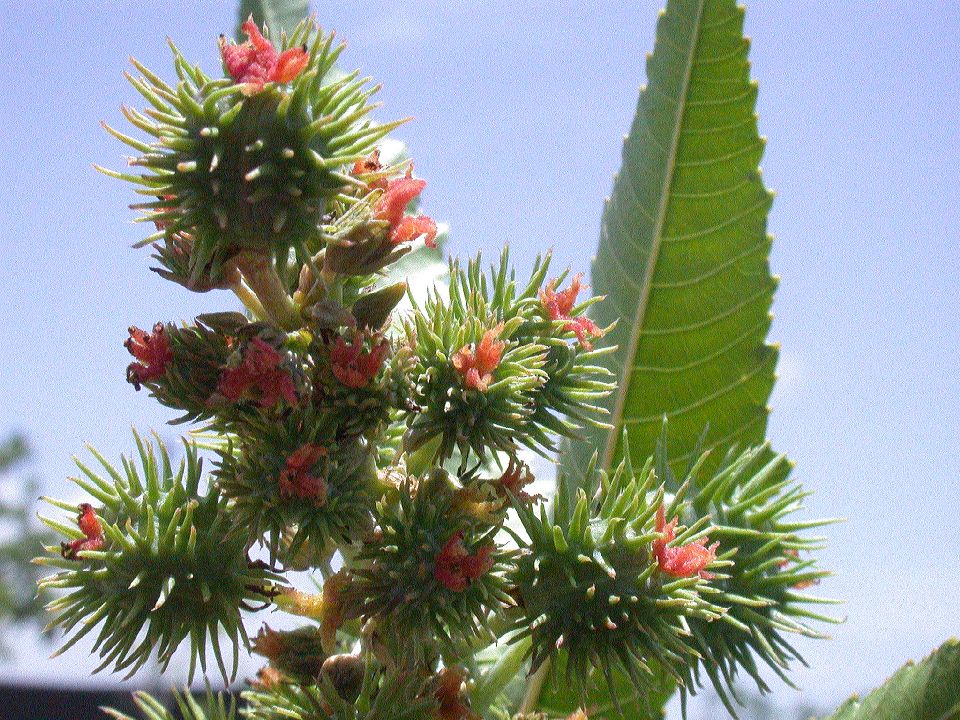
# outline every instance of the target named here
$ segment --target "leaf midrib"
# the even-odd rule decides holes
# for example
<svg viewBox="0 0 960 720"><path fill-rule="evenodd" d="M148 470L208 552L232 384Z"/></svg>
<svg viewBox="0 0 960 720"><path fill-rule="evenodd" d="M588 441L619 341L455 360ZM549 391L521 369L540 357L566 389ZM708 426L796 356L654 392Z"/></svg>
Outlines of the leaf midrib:
<svg viewBox="0 0 960 720"><path fill-rule="evenodd" d="M667 215L683 121L687 106L687 97L696 51L699 44L705 0L699 0L684 70L682 85L678 98L673 130L655 223L641 289L641 294L625 355L626 358L635 358L652 286L652 281L663 237L663 230ZM608 433L606 446L604 450L602 467L609 472L617 446L618 430L621 426L632 377L628 376L619 386L610 420L612 428Z"/></svg>

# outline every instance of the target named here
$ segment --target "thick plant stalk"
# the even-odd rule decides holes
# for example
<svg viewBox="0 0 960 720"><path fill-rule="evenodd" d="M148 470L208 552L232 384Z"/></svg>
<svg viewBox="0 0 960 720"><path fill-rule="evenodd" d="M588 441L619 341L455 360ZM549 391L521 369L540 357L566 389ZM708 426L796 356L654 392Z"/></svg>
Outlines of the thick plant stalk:
<svg viewBox="0 0 960 720"><path fill-rule="evenodd" d="M230 263L224 272L224 278L229 284L230 288L247 309L252 313L255 318L263 320L271 317L258 297L246 283L238 267Z"/></svg>
<svg viewBox="0 0 960 720"><path fill-rule="evenodd" d="M237 256L234 261L235 266L260 303L265 314L279 327L289 332L299 329L302 325L302 321L292 299L283 285L270 257L266 254L247 252Z"/></svg>

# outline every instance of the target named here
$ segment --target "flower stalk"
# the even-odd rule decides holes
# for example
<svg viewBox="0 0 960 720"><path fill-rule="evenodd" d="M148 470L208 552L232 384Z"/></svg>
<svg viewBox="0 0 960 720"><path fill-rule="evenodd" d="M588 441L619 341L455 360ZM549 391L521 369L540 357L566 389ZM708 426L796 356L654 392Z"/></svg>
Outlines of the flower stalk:
<svg viewBox="0 0 960 720"><path fill-rule="evenodd" d="M299 329L303 324L295 304L282 282L271 258L266 254L246 252L240 254L233 259L233 265L243 278L239 285L241 291L237 293L237 286L232 287L242 302L246 293L243 285L249 287L254 299L252 311L259 306L262 313L278 327L289 332Z"/></svg>

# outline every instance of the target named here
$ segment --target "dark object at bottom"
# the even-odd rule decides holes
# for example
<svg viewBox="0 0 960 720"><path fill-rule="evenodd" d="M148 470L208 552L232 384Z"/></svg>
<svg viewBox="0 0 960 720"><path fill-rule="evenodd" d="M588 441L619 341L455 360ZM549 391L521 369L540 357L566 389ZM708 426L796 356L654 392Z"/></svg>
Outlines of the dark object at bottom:
<svg viewBox="0 0 960 720"><path fill-rule="evenodd" d="M107 720L107 716L99 708L104 706L112 707L137 717L130 692L123 690L67 689L61 688L35 687L21 685L0 685L0 720Z"/></svg>

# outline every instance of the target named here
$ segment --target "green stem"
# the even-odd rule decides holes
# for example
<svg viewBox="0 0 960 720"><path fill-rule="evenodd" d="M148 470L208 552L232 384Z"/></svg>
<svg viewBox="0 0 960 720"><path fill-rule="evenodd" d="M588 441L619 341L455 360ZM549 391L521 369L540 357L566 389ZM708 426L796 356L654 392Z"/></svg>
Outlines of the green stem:
<svg viewBox="0 0 960 720"><path fill-rule="evenodd" d="M246 308L253 314L254 318L260 320L267 319L269 316L259 299L245 283L239 270L235 266L225 270L225 276L230 284L230 288Z"/></svg>
<svg viewBox="0 0 960 720"><path fill-rule="evenodd" d="M329 269L325 262L320 272L320 278L326 290L327 297L332 299L339 303L342 303L342 282L338 274Z"/></svg>
<svg viewBox="0 0 960 720"><path fill-rule="evenodd" d="M271 259L268 255L251 253L240 253L234 261L246 282L261 304L268 317L276 323L282 330L291 331L302 328L302 321L295 305L274 267Z"/></svg>
<svg viewBox="0 0 960 720"><path fill-rule="evenodd" d="M541 692L550 668L550 659L546 658L536 672L528 678L526 689L522 702L519 709L519 714L533 713L537 708Z"/></svg>

